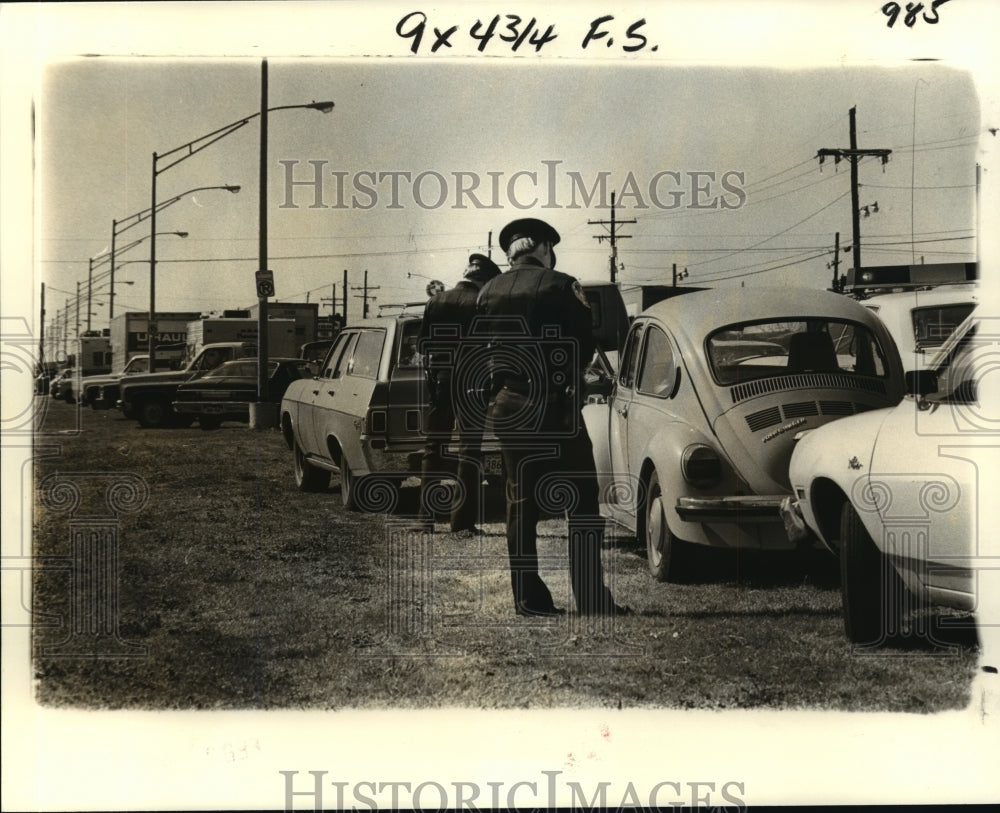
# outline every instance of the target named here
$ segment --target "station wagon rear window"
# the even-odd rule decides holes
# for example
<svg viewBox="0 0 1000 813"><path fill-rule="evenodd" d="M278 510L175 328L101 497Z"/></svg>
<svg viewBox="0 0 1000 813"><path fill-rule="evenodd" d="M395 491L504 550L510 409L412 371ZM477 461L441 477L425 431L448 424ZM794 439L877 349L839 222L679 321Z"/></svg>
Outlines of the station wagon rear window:
<svg viewBox="0 0 1000 813"><path fill-rule="evenodd" d="M711 334L706 342L706 349L713 376L719 384L727 386L759 378L804 373L845 373L881 378L887 375L886 353L874 335L865 327L857 323L819 318L796 320L789 319L756 321L727 326Z"/></svg>

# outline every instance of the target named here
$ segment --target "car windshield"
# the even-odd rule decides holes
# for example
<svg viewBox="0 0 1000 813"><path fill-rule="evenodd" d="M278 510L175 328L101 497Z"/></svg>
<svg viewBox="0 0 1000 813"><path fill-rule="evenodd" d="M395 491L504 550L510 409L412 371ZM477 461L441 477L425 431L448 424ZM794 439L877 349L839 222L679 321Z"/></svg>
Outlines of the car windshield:
<svg viewBox="0 0 1000 813"><path fill-rule="evenodd" d="M718 383L726 386L759 378L804 373L844 373L878 377L887 376L886 354L873 334L864 326L858 323L821 318L756 321L731 325L716 331L707 338L706 348L713 375Z"/></svg>
<svg viewBox="0 0 1000 813"><path fill-rule="evenodd" d="M975 308L975 303L957 303L946 305L916 308L912 312L912 321L915 340L917 350L939 347Z"/></svg>

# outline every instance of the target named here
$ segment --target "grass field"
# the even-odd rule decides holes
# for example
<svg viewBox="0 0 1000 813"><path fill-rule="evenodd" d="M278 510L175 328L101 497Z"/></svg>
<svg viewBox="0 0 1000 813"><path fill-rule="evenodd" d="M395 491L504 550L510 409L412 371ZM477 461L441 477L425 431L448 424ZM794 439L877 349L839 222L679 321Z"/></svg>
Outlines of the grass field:
<svg viewBox="0 0 1000 813"><path fill-rule="evenodd" d="M915 632L878 651L852 649L844 637L835 563L816 555L706 555L700 558L701 579L685 585L657 584L648 574L644 553L630 537L611 538L604 558L616 597L636 610L632 616L593 623L571 612L554 621L516 618L512 610L498 494L481 538L413 534L404 527L418 496L411 480L393 511L373 516L343 510L336 476L326 494L301 494L294 489L291 455L277 431L254 432L236 423L208 433L199 429L145 430L114 412L95 412L43 399L36 444L35 555L49 558L35 576L35 670L40 703L93 708L418 708L451 706L493 708L663 707L680 709L787 708L932 712L966 706L977 655L975 632L968 618L946 628L931 610L915 619ZM570 607L563 521L545 521L539 544L544 576L561 606ZM76 552L86 539L103 539L118 557L110 565ZM86 627L94 609L114 605L118 606L95 632ZM931 646L916 632L920 624L932 624L944 646ZM109 573L107 585L98 595L85 586ZM105 633L117 624L119 640Z"/></svg>

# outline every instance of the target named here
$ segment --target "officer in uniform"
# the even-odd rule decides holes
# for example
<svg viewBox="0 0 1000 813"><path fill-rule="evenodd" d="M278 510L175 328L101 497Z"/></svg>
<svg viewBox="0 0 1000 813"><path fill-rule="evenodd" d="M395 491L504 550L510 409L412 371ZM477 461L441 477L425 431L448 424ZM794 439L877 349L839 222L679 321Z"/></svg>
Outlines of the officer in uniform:
<svg viewBox="0 0 1000 813"><path fill-rule="evenodd" d="M462 386L465 379L454 367L465 335L475 315L477 297L481 286L501 273L499 267L486 255L471 254L462 280L452 289L432 296L425 309L418 345L424 358L429 394L429 404L424 423L427 439L421 464L420 527L426 531L433 531L433 508L428 505L430 488L438 481L445 466L444 449L457 425L459 435L458 486L453 498L450 516L450 530L478 533L476 526L480 511L479 495L482 478L482 462L481 441L484 422L484 414L472 414L475 400L464 393L456 392L453 386Z"/></svg>
<svg viewBox="0 0 1000 813"><path fill-rule="evenodd" d="M564 510L568 518L570 578L578 612L585 614L624 614L630 610L616 604L604 582L601 554L604 520L599 516L597 479L591 443L581 417L583 371L595 351L590 309L580 284L574 278L554 270L559 233L545 221L531 218L514 220L501 230L498 240L510 263L510 269L484 286L479 294L477 328L489 336L493 391L487 414L499 441L506 471L507 539L515 611L518 615L549 616L560 613L538 571L536 527L542 510Z"/></svg>

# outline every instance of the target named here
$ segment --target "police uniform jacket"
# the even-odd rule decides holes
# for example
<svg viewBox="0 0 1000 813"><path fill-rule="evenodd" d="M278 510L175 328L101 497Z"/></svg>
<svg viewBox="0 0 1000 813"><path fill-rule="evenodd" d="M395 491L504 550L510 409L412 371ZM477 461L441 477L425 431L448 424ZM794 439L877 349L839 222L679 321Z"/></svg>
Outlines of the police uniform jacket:
<svg viewBox="0 0 1000 813"><path fill-rule="evenodd" d="M425 356L425 367L431 375L439 379L450 379L458 350L476 313L476 303L479 290L476 284L468 280L461 280L454 288L438 294L429 300L424 312L419 339L420 350Z"/></svg>
<svg viewBox="0 0 1000 813"><path fill-rule="evenodd" d="M505 386L518 391L538 391L537 385L551 393L553 383L566 388L579 388L582 371L590 361L596 349L591 312L579 282L567 274L544 267L535 257L523 257L514 261L509 270L487 283L478 294L477 309L483 327L497 346L517 340L511 328L518 319L543 353L545 382L531 382L532 371L507 372L495 382L495 387ZM546 351L559 345L572 345L572 352L567 354Z"/></svg>

